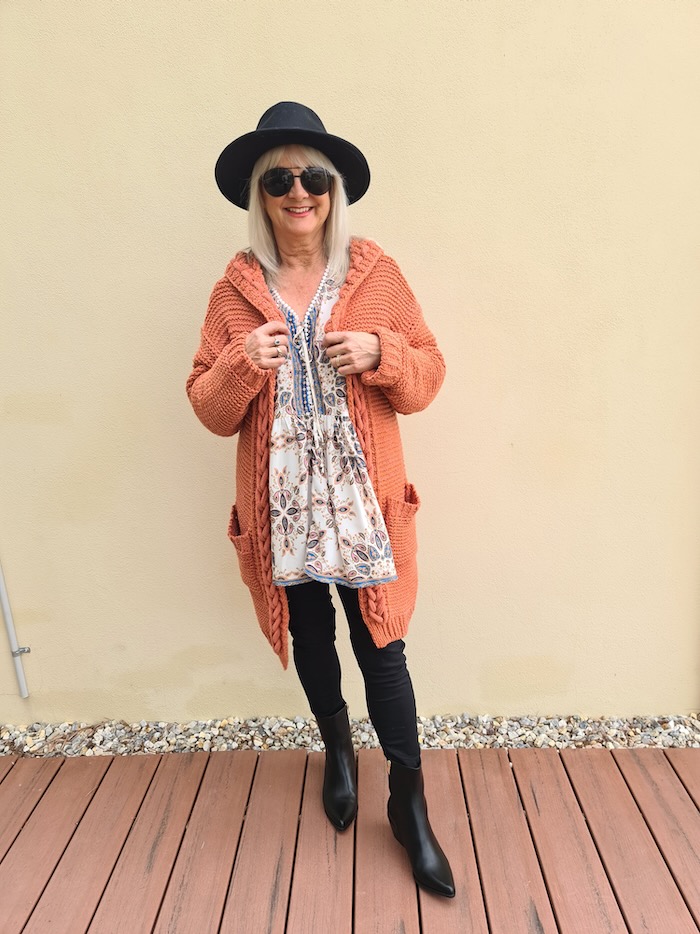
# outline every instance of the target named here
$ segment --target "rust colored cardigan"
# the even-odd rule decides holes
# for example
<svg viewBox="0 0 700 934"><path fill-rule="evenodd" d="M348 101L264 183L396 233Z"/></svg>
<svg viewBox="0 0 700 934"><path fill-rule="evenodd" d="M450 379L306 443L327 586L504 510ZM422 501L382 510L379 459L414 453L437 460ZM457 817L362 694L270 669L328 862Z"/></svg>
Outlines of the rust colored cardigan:
<svg viewBox="0 0 700 934"><path fill-rule="evenodd" d="M438 392L444 377L445 363L417 302L397 265L374 241L352 240L350 250L350 268L326 329L330 331L364 331L378 334L381 346L380 367L347 379L349 409L390 537L398 578L395 582L359 589L360 609L376 646L381 647L406 635L415 603L417 583L415 515L420 503L414 487L407 482L396 413L408 414L425 408ZM259 369L243 350L248 333L269 320L284 320L269 292L260 265L250 253L241 252L234 257L213 290L187 387L188 398L201 422L214 433L227 437L239 433L236 470L236 502L231 511L229 534L238 554L242 579L249 588L261 629L285 668L288 664L288 608L285 589L273 585L268 481L269 469L269 440L274 408L275 371Z"/></svg>

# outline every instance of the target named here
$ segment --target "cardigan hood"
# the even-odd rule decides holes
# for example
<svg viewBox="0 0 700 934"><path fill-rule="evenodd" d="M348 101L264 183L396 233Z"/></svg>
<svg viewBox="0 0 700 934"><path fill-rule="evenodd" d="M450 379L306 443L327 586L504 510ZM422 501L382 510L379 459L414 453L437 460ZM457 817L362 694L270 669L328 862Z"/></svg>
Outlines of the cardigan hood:
<svg viewBox="0 0 700 934"><path fill-rule="evenodd" d="M260 310L267 320L283 319L270 293L259 263L249 251L242 251L232 258L225 271L225 277L239 294ZM350 263L348 273L339 293L335 308L341 309L375 266L381 257L385 255L382 249L376 242L370 240L352 239L350 246Z"/></svg>

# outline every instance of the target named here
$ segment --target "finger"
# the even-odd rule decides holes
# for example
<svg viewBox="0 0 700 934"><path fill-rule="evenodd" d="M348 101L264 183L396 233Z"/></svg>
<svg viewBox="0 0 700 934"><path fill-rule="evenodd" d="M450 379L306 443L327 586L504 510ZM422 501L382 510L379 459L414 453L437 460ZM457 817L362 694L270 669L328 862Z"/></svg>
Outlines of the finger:
<svg viewBox="0 0 700 934"><path fill-rule="evenodd" d="M343 343L334 345L326 349L326 355L331 362L335 364L341 362L336 358L347 358L350 352L348 348Z"/></svg>
<svg viewBox="0 0 700 934"><path fill-rule="evenodd" d="M259 333L267 336L282 335L289 335L289 330L285 322L277 320L273 320L265 323L258 328Z"/></svg>
<svg viewBox="0 0 700 934"><path fill-rule="evenodd" d="M333 357L331 357L331 364L339 373L345 366L345 371L349 367L353 367L353 359L346 354L337 354Z"/></svg>
<svg viewBox="0 0 700 934"><path fill-rule="evenodd" d="M275 356L267 356L262 358L258 366L263 369L277 369L285 362L286 358L282 356L273 355Z"/></svg>
<svg viewBox="0 0 700 934"><path fill-rule="evenodd" d="M323 346L327 349L344 342L347 336L346 332L329 332L325 334L323 341Z"/></svg>

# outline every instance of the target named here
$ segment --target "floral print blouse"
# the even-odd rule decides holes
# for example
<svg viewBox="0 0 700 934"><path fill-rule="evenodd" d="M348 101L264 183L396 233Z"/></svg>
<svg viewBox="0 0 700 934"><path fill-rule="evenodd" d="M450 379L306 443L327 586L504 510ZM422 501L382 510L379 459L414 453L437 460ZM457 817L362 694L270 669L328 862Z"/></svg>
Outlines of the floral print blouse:
<svg viewBox="0 0 700 934"><path fill-rule="evenodd" d="M315 580L358 588L397 580L393 557L385 524L348 411L345 378L335 371L323 348L324 329L340 291L325 273L302 321L273 288L269 290L285 318L290 334L290 355L277 371L274 418L271 433L269 478L273 582L281 587Z"/></svg>

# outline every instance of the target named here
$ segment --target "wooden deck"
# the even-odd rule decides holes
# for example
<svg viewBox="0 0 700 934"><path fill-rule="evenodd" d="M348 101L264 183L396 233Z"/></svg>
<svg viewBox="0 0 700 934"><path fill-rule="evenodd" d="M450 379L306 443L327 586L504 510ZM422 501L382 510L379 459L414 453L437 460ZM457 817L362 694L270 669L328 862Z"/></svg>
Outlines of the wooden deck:
<svg viewBox="0 0 700 934"><path fill-rule="evenodd" d="M359 816L354 828L340 835L327 822L320 803L323 755L299 750L257 753L252 751L69 759L0 757L0 934L176 934L483 934L696 934L700 929L700 750L516 750L426 751L423 758L431 821L452 863L458 893L451 901L417 891L403 850L394 842L385 817L387 786L385 763L379 750L361 750L358 756Z"/></svg>

